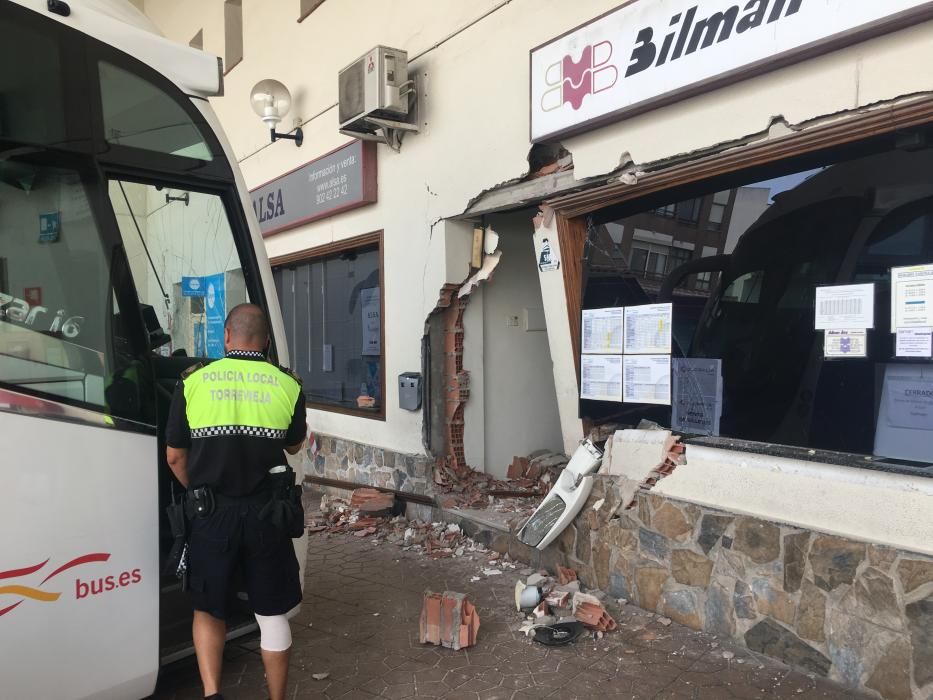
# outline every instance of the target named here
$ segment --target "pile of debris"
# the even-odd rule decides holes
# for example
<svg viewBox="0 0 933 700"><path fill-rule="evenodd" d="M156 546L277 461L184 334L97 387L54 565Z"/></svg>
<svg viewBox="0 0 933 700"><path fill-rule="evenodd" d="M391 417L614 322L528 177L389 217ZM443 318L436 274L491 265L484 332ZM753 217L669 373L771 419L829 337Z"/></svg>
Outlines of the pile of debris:
<svg viewBox="0 0 933 700"><path fill-rule="evenodd" d="M611 632L618 628L616 621L607 611L603 604L606 594L601 591L584 592L574 570L558 566L558 575L556 580L545 572L532 573L525 581L516 582L515 595L516 609L527 614L520 630L536 641L548 645L560 645L575 641L586 629L601 638L604 633Z"/></svg>
<svg viewBox="0 0 933 700"><path fill-rule="evenodd" d="M408 551L422 553L435 559L464 556L469 553L489 554L489 550L481 543L477 543L463 533L459 525L438 522L434 523L407 519L400 515L392 516L395 509L395 499L393 494L366 488L353 491L349 500L334 496L323 495L319 512L309 513L306 519L308 533L349 534L362 538L372 536L374 544L385 542L397 545Z"/></svg>
<svg viewBox="0 0 933 700"><path fill-rule="evenodd" d="M538 499L545 496L570 459L566 455L548 450L539 450L525 457L516 455L508 468L506 480L497 479L468 467L457 468L448 463L437 464L434 470L434 483L439 492L438 503L444 507L484 508L492 506L503 512L513 512L516 507L533 510L538 505ZM527 499L527 503L517 503L517 499ZM502 503L502 499L508 499L509 503Z"/></svg>

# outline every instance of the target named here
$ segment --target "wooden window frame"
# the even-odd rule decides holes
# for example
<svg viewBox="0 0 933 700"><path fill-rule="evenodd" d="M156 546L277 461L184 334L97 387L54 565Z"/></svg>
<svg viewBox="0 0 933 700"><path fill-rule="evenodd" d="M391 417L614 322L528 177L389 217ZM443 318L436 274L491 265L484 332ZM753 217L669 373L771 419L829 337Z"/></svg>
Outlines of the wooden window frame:
<svg viewBox="0 0 933 700"><path fill-rule="evenodd" d="M379 265L380 313L380 391L381 401L378 411L370 411L309 401L306 408L385 422L387 400L386 389L387 383L385 333L385 298L384 231L378 230L351 238L278 256L270 259L270 265L272 269L329 258L344 252L365 247L377 246Z"/></svg>
<svg viewBox="0 0 933 700"><path fill-rule="evenodd" d="M578 388L580 380L580 341L584 272L582 263L587 236L587 216L599 210L668 190L709 180L737 172L864 141L879 136L890 135L901 130L933 124L933 95L860 114L855 114L824 125L817 126L779 138L716 153L642 175L635 185L617 182L561 197L545 202L555 211L562 262L563 276Z"/></svg>

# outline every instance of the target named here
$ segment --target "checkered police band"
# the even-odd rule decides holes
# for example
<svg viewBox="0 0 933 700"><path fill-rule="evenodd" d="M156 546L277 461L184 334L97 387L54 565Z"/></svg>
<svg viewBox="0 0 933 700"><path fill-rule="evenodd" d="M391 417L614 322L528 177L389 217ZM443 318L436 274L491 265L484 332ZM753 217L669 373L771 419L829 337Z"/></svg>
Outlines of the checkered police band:
<svg viewBox="0 0 933 700"><path fill-rule="evenodd" d="M234 435L274 439L284 439L286 435L286 430L282 429L276 429L252 426L232 425L214 426L192 429L191 434L191 438L201 438L223 436L236 436Z"/></svg>
<svg viewBox="0 0 933 700"><path fill-rule="evenodd" d="M226 357L235 359L238 358L265 359L265 353L261 351L233 350L226 353Z"/></svg>

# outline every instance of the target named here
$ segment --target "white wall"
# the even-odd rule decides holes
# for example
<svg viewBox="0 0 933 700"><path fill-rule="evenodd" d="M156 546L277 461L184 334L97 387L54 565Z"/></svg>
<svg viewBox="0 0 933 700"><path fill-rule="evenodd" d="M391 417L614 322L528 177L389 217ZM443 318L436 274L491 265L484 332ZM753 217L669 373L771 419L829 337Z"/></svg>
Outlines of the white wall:
<svg viewBox="0 0 933 700"><path fill-rule="evenodd" d="M526 211L515 214L490 217L489 224L500 235L498 248L503 256L490 282L486 283L482 299L484 324L483 339L483 393L485 408L485 472L503 478L514 456L526 456L537 449L563 450L547 330L527 331L525 324L525 311L544 309L538 277L531 219ZM516 317L518 325L508 325Z"/></svg>

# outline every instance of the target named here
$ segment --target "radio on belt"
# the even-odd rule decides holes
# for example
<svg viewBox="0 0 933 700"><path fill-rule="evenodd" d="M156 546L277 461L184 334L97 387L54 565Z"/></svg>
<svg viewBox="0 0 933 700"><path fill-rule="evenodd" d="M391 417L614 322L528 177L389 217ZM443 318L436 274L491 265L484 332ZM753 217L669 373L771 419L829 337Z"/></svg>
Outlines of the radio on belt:
<svg viewBox="0 0 933 700"><path fill-rule="evenodd" d="M420 409L422 400L422 377L420 373L410 372L399 374L399 407L404 410L415 411Z"/></svg>

